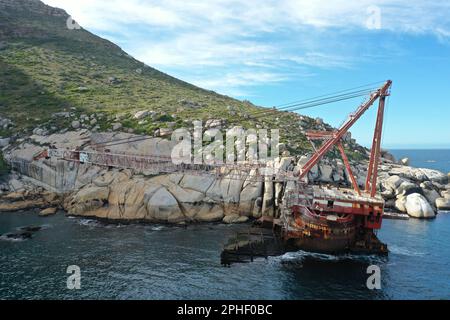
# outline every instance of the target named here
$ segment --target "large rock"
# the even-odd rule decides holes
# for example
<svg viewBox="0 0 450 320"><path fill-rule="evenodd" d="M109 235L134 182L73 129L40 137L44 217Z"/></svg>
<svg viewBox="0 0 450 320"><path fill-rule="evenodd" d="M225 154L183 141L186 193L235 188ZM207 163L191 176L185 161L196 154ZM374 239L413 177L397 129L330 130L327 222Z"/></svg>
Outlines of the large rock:
<svg viewBox="0 0 450 320"><path fill-rule="evenodd" d="M205 124L205 128L209 129L212 128L220 128L222 125L222 120L220 119L208 119Z"/></svg>
<svg viewBox="0 0 450 320"><path fill-rule="evenodd" d="M262 197L258 197L255 201L253 207L253 209L252 216L257 219L261 217L262 215L262 201L263 203Z"/></svg>
<svg viewBox="0 0 450 320"><path fill-rule="evenodd" d="M406 211L411 217L420 218L435 218L435 213L432 207L427 201L424 196L417 193L414 193L407 196L405 205Z"/></svg>
<svg viewBox="0 0 450 320"><path fill-rule="evenodd" d="M85 129L74 131L70 131L63 133L58 133L52 134L48 136L32 136L31 138L36 144L45 145L50 145L58 149L63 149L72 150L78 147L81 147L85 145L90 142L91 132Z"/></svg>
<svg viewBox="0 0 450 320"><path fill-rule="evenodd" d="M42 210L39 214L39 216L43 217L52 216L50 215L55 215L57 211L57 208L49 208Z"/></svg>
<svg viewBox="0 0 450 320"><path fill-rule="evenodd" d="M384 188L389 190L396 191L405 180L400 177L397 175L393 175L386 179L387 180L382 181Z"/></svg>
<svg viewBox="0 0 450 320"><path fill-rule="evenodd" d="M179 185L173 184L168 185L170 186L165 186L169 189L168 190L179 202L184 203L193 203L191 204L202 202L205 198L205 194L201 192L194 190L180 187Z"/></svg>
<svg viewBox="0 0 450 320"><path fill-rule="evenodd" d="M421 189L422 187L422 192L423 194L426 198L429 203L433 205L435 204L437 199L440 198L440 194L434 189L434 185L430 182L425 182L420 185Z"/></svg>
<svg viewBox="0 0 450 320"><path fill-rule="evenodd" d="M394 199L396 195L394 191L390 189L387 189L382 192L381 193L381 197L382 195L383 199L388 200Z"/></svg>
<svg viewBox="0 0 450 320"><path fill-rule="evenodd" d="M435 170L420 168L414 168L406 166L400 167L394 167L389 171L390 175L397 175L408 180L417 181L419 182L430 181L439 183L444 184L448 183L448 176L439 171Z"/></svg>
<svg viewBox="0 0 450 320"><path fill-rule="evenodd" d="M243 223L247 222L249 218L245 216L240 216L237 214L230 214L232 215L228 215L223 218L223 222L227 224L242 223Z"/></svg>
<svg viewBox="0 0 450 320"><path fill-rule="evenodd" d="M184 221L184 217L182 212L178 205L177 199L168 191L164 188L160 188L160 189L156 191L147 203L147 207L148 215L158 221L167 222L179 222Z"/></svg>
<svg viewBox="0 0 450 320"><path fill-rule="evenodd" d="M420 187L413 183L408 181L403 181L396 191L398 195L407 196L410 194L414 193L418 193L420 194L422 193L422 189Z"/></svg>
<svg viewBox="0 0 450 320"><path fill-rule="evenodd" d="M450 199L446 198L440 198L436 199L436 206L438 210L446 211L450 211Z"/></svg>
<svg viewBox="0 0 450 320"><path fill-rule="evenodd" d="M111 171L109 171L104 174L94 178L92 181L93 184L98 187L106 187L110 185L113 182L114 178L114 173Z"/></svg>
<svg viewBox="0 0 450 320"><path fill-rule="evenodd" d="M220 205L214 204L209 204L205 203L200 206L201 207L196 207L195 210L195 214L193 217L193 221L204 222L217 222L221 221L224 217L224 213L223 209Z"/></svg>
<svg viewBox="0 0 450 320"><path fill-rule="evenodd" d="M90 185L85 188L83 188L67 199L64 204L64 208L72 215L89 216L95 216L101 218L107 218L106 212L106 208L102 210L104 203L108 201L110 192L109 188L105 187L97 187L93 185Z"/></svg>
<svg viewBox="0 0 450 320"><path fill-rule="evenodd" d="M147 155L162 157L171 157L173 148L177 143L170 140L158 138L151 138L148 136L143 136L120 132L112 132L108 133L101 133L93 134L91 138L92 143L104 143L119 140L126 142L124 143L108 146L112 153L124 153L136 155Z"/></svg>
<svg viewBox="0 0 450 320"><path fill-rule="evenodd" d="M145 203L147 183L140 179L130 180L115 184L110 187L110 195L108 199L110 209L108 215L109 218L132 220L144 220L147 216L146 201Z"/></svg>
<svg viewBox="0 0 450 320"><path fill-rule="evenodd" d="M146 110L142 110L144 111L139 111L134 114L134 118L138 120L142 119L146 117L150 114L150 111Z"/></svg>
<svg viewBox="0 0 450 320"><path fill-rule="evenodd" d="M112 130L115 131L119 130L124 126L120 123L113 123L112 126Z"/></svg>
<svg viewBox="0 0 450 320"><path fill-rule="evenodd" d="M173 129L167 128L160 128L158 133L157 136L164 137L168 137L173 133Z"/></svg>
<svg viewBox="0 0 450 320"><path fill-rule="evenodd" d="M424 174L425 174L430 181L445 184L447 184L449 180L448 175L436 170L426 169L416 169L419 170Z"/></svg>
<svg viewBox="0 0 450 320"><path fill-rule="evenodd" d="M224 202L229 203L233 203L238 204L240 199L240 195L244 184L247 177L237 170L232 170L220 181L220 185Z"/></svg>
<svg viewBox="0 0 450 320"><path fill-rule="evenodd" d="M213 176L202 176L190 175L186 174L182 179L180 183L180 187L187 189L191 189L205 194L207 191L215 181L215 177Z"/></svg>
<svg viewBox="0 0 450 320"><path fill-rule="evenodd" d="M262 202L262 216L268 216L273 217L274 215L274 184L270 178L271 177L265 177L264 186L264 190Z"/></svg>
<svg viewBox="0 0 450 320"><path fill-rule="evenodd" d="M90 187L84 188L79 191L76 195L74 200L77 202L85 202L93 200L106 200L108 199L110 190L106 187L102 187L92 186Z"/></svg>
<svg viewBox="0 0 450 320"><path fill-rule="evenodd" d="M9 182L9 189L13 191L17 191L22 190L24 189L24 185L23 182L17 179L11 179Z"/></svg>
<svg viewBox="0 0 450 320"><path fill-rule="evenodd" d="M72 120L71 126L73 129L77 129L81 127L79 126L81 126L80 121L74 120L73 122Z"/></svg>
<svg viewBox="0 0 450 320"><path fill-rule="evenodd" d="M335 163L334 167L335 167L333 175L333 181L338 183L342 183L346 181L346 177L344 164L341 160L337 160Z"/></svg>
<svg viewBox="0 0 450 320"><path fill-rule="evenodd" d="M409 158L404 158L400 160L400 164L404 165L405 166L409 166L410 162Z"/></svg>
<svg viewBox="0 0 450 320"><path fill-rule="evenodd" d="M0 136L0 148L2 148L8 146L10 142L10 138L1 138Z"/></svg>
<svg viewBox="0 0 450 320"><path fill-rule="evenodd" d="M322 182L329 183L333 182L333 168L331 165L327 165L325 164L320 166L320 171L321 175L319 179Z"/></svg>
<svg viewBox="0 0 450 320"><path fill-rule="evenodd" d="M258 177L255 170L252 171L245 182L242 190L240 194L239 211L240 215L252 215L254 211L255 200L261 196L262 192L263 185L262 181L258 181Z"/></svg>
<svg viewBox="0 0 450 320"><path fill-rule="evenodd" d="M395 163L396 161L395 157L392 154L385 150L382 150L381 153L382 158L388 161L388 162ZM351 136L350 137L351 139ZM347 141L348 143L348 140Z"/></svg>
<svg viewBox="0 0 450 320"><path fill-rule="evenodd" d="M308 180L310 181L314 181L318 179L320 175L318 165L315 165L310 171L308 174ZM299 160L296 167L295 171L299 173L305 164L309 161L310 157L306 156L302 156Z"/></svg>
<svg viewBox="0 0 450 320"><path fill-rule="evenodd" d="M405 213L407 212L406 205L406 197L401 196L395 201L394 206L394 208L401 212Z"/></svg>

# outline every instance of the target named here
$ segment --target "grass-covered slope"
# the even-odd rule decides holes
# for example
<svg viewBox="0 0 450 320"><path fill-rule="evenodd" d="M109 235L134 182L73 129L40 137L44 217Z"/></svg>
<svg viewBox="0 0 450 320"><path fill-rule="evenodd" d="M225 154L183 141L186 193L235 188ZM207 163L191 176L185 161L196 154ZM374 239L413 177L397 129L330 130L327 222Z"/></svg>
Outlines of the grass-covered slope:
<svg viewBox="0 0 450 320"><path fill-rule="evenodd" d="M314 129L315 123L313 119L306 118L303 122L303 127L299 126L300 116L293 113L275 112L265 117L257 118L250 116L261 109L248 102L244 102L210 91L199 88L158 71L134 59L114 44L82 29L70 30L67 26L68 15L65 11L47 6L38 0L0 0L0 115L13 121L15 126L8 129L0 128L0 136L7 136L17 132L29 132L44 123L61 128L70 126L69 120L53 120L52 114L65 111L71 111L79 115L106 113L110 115L109 119L117 114L121 114L121 121L125 128L131 128L138 133L153 134L156 128L164 127L164 120L175 122L175 127L186 126L186 120L219 118L230 124L236 124L250 127L279 128L281 132L282 142L286 142L289 150L295 154L299 154L311 148L301 131L305 124ZM140 121L133 119L132 115L138 110L152 110L163 116L149 121ZM112 121L105 121L101 124L101 129L108 129ZM176 114L176 118L172 120L171 114Z"/></svg>

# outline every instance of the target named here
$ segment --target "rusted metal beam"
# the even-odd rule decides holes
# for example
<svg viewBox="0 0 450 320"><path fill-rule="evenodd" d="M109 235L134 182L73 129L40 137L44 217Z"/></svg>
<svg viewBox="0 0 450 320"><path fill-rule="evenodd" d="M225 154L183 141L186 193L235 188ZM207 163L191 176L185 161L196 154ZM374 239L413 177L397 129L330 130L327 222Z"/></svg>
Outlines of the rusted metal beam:
<svg viewBox="0 0 450 320"><path fill-rule="evenodd" d="M345 153L345 151L341 141L338 142L338 147L340 151L345 166L347 170L347 172L352 182L354 188L358 195L361 195L361 192L359 186L353 173L348 159Z"/></svg>
<svg viewBox="0 0 450 320"><path fill-rule="evenodd" d="M386 95L384 92L380 99L379 104L377 119L372 148L371 155L366 183L366 191L371 193L372 198L376 193L378 173L378 166L380 161L381 151L381 143L384 114Z"/></svg>
<svg viewBox="0 0 450 320"><path fill-rule="evenodd" d="M334 137L335 133L334 131L318 131L310 130L306 132L306 137L309 139L317 140L330 139Z"/></svg>

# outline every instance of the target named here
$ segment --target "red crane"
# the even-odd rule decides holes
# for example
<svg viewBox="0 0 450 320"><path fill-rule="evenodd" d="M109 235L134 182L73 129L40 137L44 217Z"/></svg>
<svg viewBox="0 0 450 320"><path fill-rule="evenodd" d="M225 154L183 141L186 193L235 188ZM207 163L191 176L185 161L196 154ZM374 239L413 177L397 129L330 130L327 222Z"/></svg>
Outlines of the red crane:
<svg viewBox="0 0 450 320"><path fill-rule="evenodd" d="M365 190L371 197L375 197L377 182L378 168L381 152L381 141L385 103L386 97L390 95L390 88L393 82L389 79L385 84L370 96L369 100L360 106L355 113L352 113L344 124L337 131L311 131L306 133L309 140L324 140L323 144L316 151L309 161L302 168L299 178L300 180L304 179L313 167L335 146L337 146L341 154L345 166L354 188L357 193L361 194L360 188L352 171L342 143L343 138L350 129L373 104L379 99L379 104L376 124L370 158L367 177L365 185Z"/></svg>

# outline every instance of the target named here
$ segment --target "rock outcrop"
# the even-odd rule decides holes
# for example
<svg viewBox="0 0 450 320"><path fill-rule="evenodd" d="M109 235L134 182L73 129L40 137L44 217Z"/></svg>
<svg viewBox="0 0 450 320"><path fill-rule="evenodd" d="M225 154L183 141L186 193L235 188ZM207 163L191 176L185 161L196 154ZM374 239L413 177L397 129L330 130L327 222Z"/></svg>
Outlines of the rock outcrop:
<svg viewBox="0 0 450 320"><path fill-rule="evenodd" d="M129 170L115 170L106 172L94 179L92 183L85 185L66 199L64 206L69 214L76 215L98 217L114 220L140 220L169 223L192 222L206 222L221 221L228 215L233 216L237 215L239 219L228 218L224 221L240 222L245 221L245 217L253 214L255 205L262 192L262 183L255 183L245 178L240 182L232 178L233 172L224 175L223 179L217 179L213 176L200 176L185 174L178 174L162 175L152 178L146 178L139 174L135 175Z"/></svg>
<svg viewBox="0 0 450 320"><path fill-rule="evenodd" d="M7 194L0 197L0 212L10 212L33 209L46 209L50 207L56 207L60 204L60 200L57 194L34 188L36 189L30 190L25 190L13 192Z"/></svg>
<svg viewBox="0 0 450 320"><path fill-rule="evenodd" d="M418 218L435 218L435 212L431 206L423 196L417 193L413 193L406 197L405 206L406 211L411 217Z"/></svg>
<svg viewBox="0 0 450 320"><path fill-rule="evenodd" d="M30 184L58 193L67 194L63 207L72 215L97 217L114 220L139 220L172 223L222 221L236 223L263 216L274 216L285 192L293 188L292 183L284 184L272 181L272 176L259 179L255 169L244 174L231 169L224 169L220 177L212 175L197 175L178 173L167 175L157 171L108 169L93 165L60 160L57 154L35 160L45 149L72 150L78 147L88 151L95 145L120 140L127 143L107 146L111 153L170 157L174 143L169 140L160 138L136 139L136 135L125 133L92 133L85 129L47 135L32 135L30 139L6 149L5 158L20 175L12 176L5 188L11 191L27 191ZM433 218L437 210L448 210L450 188L448 176L435 170L421 169L400 165L388 159L380 165L378 188L385 199L387 209L408 213L411 217L424 218ZM309 183L332 184L347 187L351 186L345 167L339 159L325 159L308 173ZM306 156L298 158L286 156L267 163L272 171L296 176L310 157ZM363 161L350 163L359 185L364 188L367 164ZM11 204L9 200L0 210L17 210L29 206L48 207L48 201Z"/></svg>
<svg viewBox="0 0 450 320"><path fill-rule="evenodd" d="M439 198L437 199L436 200L436 206L439 210L444 211L450 211L450 198Z"/></svg>
<svg viewBox="0 0 450 320"><path fill-rule="evenodd" d="M42 210L39 214L39 216L44 217L55 215L57 211L57 208L53 207L49 208L47 208Z"/></svg>

